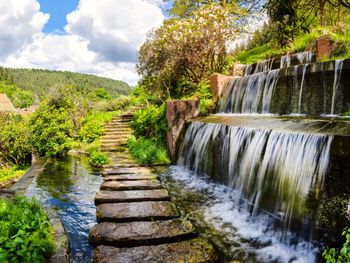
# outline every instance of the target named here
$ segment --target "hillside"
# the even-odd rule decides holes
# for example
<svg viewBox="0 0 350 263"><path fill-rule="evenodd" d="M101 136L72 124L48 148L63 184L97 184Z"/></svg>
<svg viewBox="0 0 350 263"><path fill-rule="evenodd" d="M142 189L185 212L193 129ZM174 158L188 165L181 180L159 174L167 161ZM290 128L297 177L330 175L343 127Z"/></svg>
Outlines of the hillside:
<svg viewBox="0 0 350 263"><path fill-rule="evenodd" d="M120 95L128 95L131 91L131 87L126 83L122 81L92 75L62 71L54 71L38 69L16 69L0 67L0 81L4 81L17 87L23 90L30 91L33 93L35 100L37 100L44 96L50 88L59 85L71 85L77 87L78 90L84 94L86 94L97 88L103 88L114 98Z"/></svg>

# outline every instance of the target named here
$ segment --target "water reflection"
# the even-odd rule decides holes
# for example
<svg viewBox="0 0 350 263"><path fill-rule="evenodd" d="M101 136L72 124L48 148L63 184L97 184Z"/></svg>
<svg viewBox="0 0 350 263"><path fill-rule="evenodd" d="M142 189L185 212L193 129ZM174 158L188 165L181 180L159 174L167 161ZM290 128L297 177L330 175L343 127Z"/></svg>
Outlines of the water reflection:
<svg viewBox="0 0 350 263"><path fill-rule="evenodd" d="M93 254L93 247L90 246L87 239L90 228L96 223L95 208L93 200L96 192L97 192L102 181L102 178L97 171L93 171L89 164L87 159L83 156L67 156L66 158L58 159L51 159L47 161L43 170L36 177L32 184L28 189L26 195L30 196L34 196L39 199L47 206L57 209L67 233L70 241L71 257L71 262L90 262Z"/></svg>

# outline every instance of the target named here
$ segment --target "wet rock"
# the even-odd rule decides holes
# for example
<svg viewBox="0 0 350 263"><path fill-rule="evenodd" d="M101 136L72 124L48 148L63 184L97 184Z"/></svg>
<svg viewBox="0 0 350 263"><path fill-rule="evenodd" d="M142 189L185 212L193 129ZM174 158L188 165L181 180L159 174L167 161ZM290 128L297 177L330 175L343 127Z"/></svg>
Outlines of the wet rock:
<svg viewBox="0 0 350 263"><path fill-rule="evenodd" d="M171 202L165 201L146 201L148 202L126 203L111 203L98 205L96 208L96 214L98 223L99 222L111 221L116 222L147 221L166 219L169 219L179 217L179 213L175 206Z"/></svg>
<svg viewBox="0 0 350 263"><path fill-rule="evenodd" d="M90 230L89 241L93 246L104 245L110 245L118 247L126 247L144 245L151 245L181 241L195 236L195 230L191 222L181 219L175 219L171 220L150 222L143 222L119 223L104 222L96 225Z"/></svg>
<svg viewBox="0 0 350 263"><path fill-rule="evenodd" d="M204 239L200 238L181 242L152 246L143 246L128 248L118 248L107 246L98 246L95 251L94 262L99 263L143 263L147 262L158 263L178 263L182 262L191 263L197 263L212 262L216 259L213 247Z"/></svg>
<svg viewBox="0 0 350 263"><path fill-rule="evenodd" d="M104 181L101 186L101 190L122 190L120 191L127 190L143 190L158 189L162 188L162 186L159 180L154 179L152 180L147 180L127 181Z"/></svg>
<svg viewBox="0 0 350 263"><path fill-rule="evenodd" d="M158 177L157 175L153 175L149 174L150 175L136 174L125 174L123 175L113 175L105 176L104 179L106 181L125 181L142 180L146 180L157 179Z"/></svg>
<svg viewBox="0 0 350 263"><path fill-rule="evenodd" d="M148 174L152 172L150 168L142 167L134 167L130 168L120 168L107 170L101 174L105 175L113 175L130 174Z"/></svg>
<svg viewBox="0 0 350 263"><path fill-rule="evenodd" d="M97 192L96 196L95 197L95 203L96 205L106 203L110 203L131 202L154 201L166 201L170 200L170 198L167 190L163 189L158 189L160 190L148 190L126 191L103 191Z"/></svg>

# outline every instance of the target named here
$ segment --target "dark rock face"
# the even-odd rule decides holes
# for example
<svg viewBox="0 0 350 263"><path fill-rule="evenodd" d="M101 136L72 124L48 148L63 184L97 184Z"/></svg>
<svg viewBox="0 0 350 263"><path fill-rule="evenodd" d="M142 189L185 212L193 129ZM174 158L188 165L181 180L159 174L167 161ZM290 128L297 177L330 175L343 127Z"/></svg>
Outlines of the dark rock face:
<svg viewBox="0 0 350 263"><path fill-rule="evenodd" d="M166 201L170 200L170 198L167 190L163 189L158 189L160 190L148 190L126 191L101 191L96 194L95 199L95 204L97 205L105 203L112 203L131 202L154 201Z"/></svg>
<svg viewBox="0 0 350 263"><path fill-rule="evenodd" d="M144 190L155 189L159 189L162 187L160 181L158 180L152 179L154 180L147 180L127 181L107 181L103 182L101 186L101 190Z"/></svg>
<svg viewBox="0 0 350 263"><path fill-rule="evenodd" d="M104 245L110 245L118 247L127 247L141 245L151 245L181 241L195 235L195 229L189 221L180 219L173 219L173 220L149 222L145 221L146 222L116 223L104 222L96 225L90 230L89 241L93 246Z"/></svg>
<svg viewBox="0 0 350 263"><path fill-rule="evenodd" d="M200 112L200 107L199 100L198 99L194 100L171 100L167 101L166 110L166 116L168 123L169 130L167 134L167 139L168 149L171 156L173 160L175 159L177 150L179 145L178 146L178 141L181 134L183 130L186 120L198 116Z"/></svg>
<svg viewBox="0 0 350 263"><path fill-rule="evenodd" d="M175 206L171 203L167 201L146 201L148 202L126 203L114 203L102 204L96 207L97 222L113 221L116 222L146 221L167 219L179 217L179 213Z"/></svg>
<svg viewBox="0 0 350 263"><path fill-rule="evenodd" d="M213 262L215 258L214 250L210 244L208 244L206 240L199 238L181 242L152 246L142 246L130 248L118 248L106 246L100 246L96 248L95 253L94 262L99 263L149 263L178 263L182 262L191 263L196 263Z"/></svg>

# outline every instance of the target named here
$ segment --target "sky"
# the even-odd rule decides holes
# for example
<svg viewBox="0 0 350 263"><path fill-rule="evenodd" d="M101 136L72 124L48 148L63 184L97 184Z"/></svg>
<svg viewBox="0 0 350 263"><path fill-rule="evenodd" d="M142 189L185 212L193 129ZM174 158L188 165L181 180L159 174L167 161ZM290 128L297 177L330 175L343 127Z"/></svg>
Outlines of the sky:
<svg viewBox="0 0 350 263"><path fill-rule="evenodd" d="M137 60L137 51L145 40L147 32L161 25L165 18L167 9L162 0L40 0L0 0L0 65L11 67L36 68L42 68L54 70L64 70L92 74L125 81L131 85L135 85L139 78L135 67Z"/></svg>

